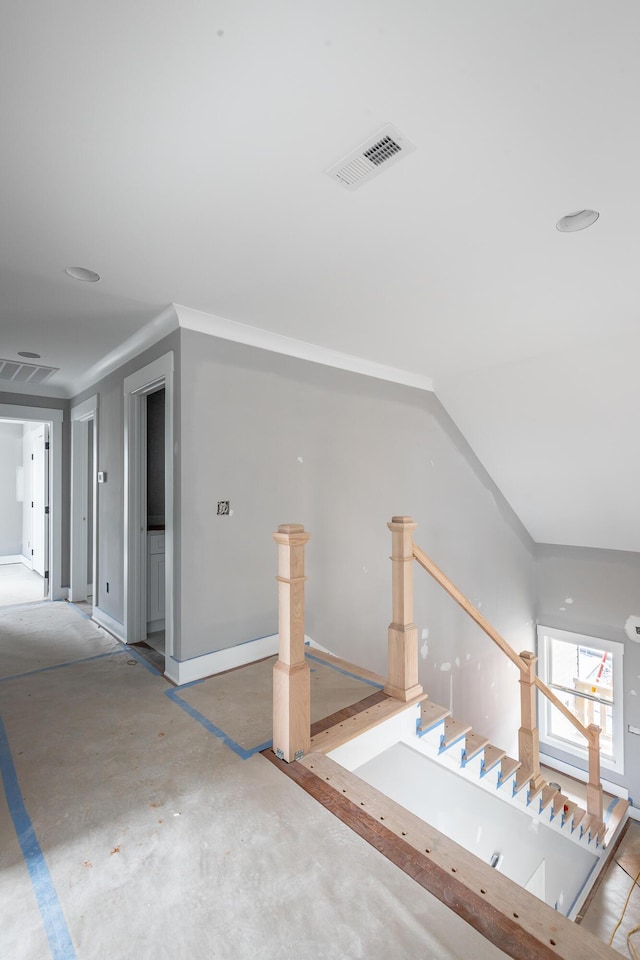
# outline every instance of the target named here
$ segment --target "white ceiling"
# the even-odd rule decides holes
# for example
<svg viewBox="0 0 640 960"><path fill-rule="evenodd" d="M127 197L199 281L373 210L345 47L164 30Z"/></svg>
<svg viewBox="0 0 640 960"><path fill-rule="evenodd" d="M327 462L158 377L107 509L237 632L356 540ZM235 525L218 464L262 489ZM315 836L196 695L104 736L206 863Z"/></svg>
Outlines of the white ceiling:
<svg viewBox="0 0 640 960"><path fill-rule="evenodd" d="M0 358L31 349L59 370L50 388L69 394L86 371L174 303L431 378L442 401L536 540L640 551L640 512L637 507L640 454L632 442L639 412L634 359L640 346L637 273L640 209L637 98L640 87L640 7L636 2L442 0L233 0L33 1L4 10L0 43L0 224ZM417 149L354 193L345 190L322 172L387 122L395 124ZM554 230L559 217L586 206L601 211L597 225L569 236ZM64 275L65 266L88 266L103 275L99 284L76 283Z"/></svg>

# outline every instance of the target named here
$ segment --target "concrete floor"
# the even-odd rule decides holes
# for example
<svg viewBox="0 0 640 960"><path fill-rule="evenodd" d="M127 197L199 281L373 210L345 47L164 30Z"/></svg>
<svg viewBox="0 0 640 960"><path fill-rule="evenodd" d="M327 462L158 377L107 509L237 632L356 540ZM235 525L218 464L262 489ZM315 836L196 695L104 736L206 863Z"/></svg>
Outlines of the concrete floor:
<svg viewBox="0 0 640 960"><path fill-rule="evenodd" d="M71 605L42 603L0 611L0 768L4 789L0 794L0 956L16 960L83 960L253 958L296 960L335 958L496 958L504 956L286 778L257 752L269 736L270 662L175 689L132 648L123 647ZM640 864L640 827L633 823L587 913L583 924L607 942ZM312 661L313 714L320 717L371 693L372 686ZM635 889L614 946L626 955L625 932L640 922L640 890Z"/></svg>
<svg viewBox="0 0 640 960"><path fill-rule="evenodd" d="M154 958L297 960L336 958L402 958L491 960L503 955L285 777L259 753L269 709L268 685L254 672L243 685L241 671L176 690L131 648L124 648L67 603L17 607L0 619L0 663L6 664L0 682L0 767L5 791L0 794L0 956L16 960L144 960ZM372 687L335 672L336 684L325 682L332 672L313 663L314 712L330 712L370 693Z"/></svg>
<svg viewBox="0 0 640 960"><path fill-rule="evenodd" d="M28 602L41 602L44 597L44 578L34 571L30 570L20 562L12 564L0 564L0 607Z"/></svg>

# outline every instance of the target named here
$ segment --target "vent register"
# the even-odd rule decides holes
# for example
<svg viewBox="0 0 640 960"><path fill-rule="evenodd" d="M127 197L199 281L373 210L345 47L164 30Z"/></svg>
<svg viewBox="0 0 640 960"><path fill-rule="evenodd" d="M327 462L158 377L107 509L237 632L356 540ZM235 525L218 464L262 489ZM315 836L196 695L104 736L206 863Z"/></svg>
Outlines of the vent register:
<svg viewBox="0 0 640 960"><path fill-rule="evenodd" d="M0 359L0 382L4 382L38 384L42 384L57 372L59 368L55 368L19 361L6 360Z"/></svg>
<svg viewBox="0 0 640 960"><path fill-rule="evenodd" d="M392 124L388 124L353 151L325 171L327 175L336 180L349 190L356 189L390 166L404 155L416 149Z"/></svg>

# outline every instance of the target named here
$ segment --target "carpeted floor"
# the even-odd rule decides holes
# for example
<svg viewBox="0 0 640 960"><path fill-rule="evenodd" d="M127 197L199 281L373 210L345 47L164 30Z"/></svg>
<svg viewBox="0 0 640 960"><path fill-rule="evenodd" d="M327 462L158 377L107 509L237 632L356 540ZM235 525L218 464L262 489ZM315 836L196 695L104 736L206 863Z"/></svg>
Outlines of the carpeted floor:
<svg viewBox="0 0 640 960"><path fill-rule="evenodd" d="M174 688L131 648L124 648L66 603L24 607L0 619L0 767L5 791L0 793L0 956L16 960L161 960L187 957L191 960L295 960L420 958L492 960L503 955L256 753L239 749L233 733L254 745L265 734L264 728L247 726L247 710L269 711L265 680L242 683L244 669L176 692L191 699L203 688L198 710L171 697ZM343 700L362 692L336 672L349 685ZM317 677L316 710L324 681ZM335 710L335 690L325 713Z"/></svg>

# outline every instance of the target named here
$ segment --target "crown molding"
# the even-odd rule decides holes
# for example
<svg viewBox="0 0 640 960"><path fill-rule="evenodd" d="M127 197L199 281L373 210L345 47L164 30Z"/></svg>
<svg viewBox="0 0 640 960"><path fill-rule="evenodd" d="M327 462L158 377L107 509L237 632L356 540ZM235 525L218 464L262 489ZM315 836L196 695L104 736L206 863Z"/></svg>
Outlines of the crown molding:
<svg viewBox="0 0 640 960"><path fill-rule="evenodd" d="M433 382L430 377L337 351L328 348L220 317L174 303L174 308L181 328L260 348L272 352L356 373L370 377L433 392Z"/></svg>
<svg viewBox="0 0 640 960"><path fill-rule="evenodd" d="M71 384L66 394L67 397L75 397L154 344L178 328L178 320L174 306L170 304L148 323L117 347L102 358Z"/></svg>

